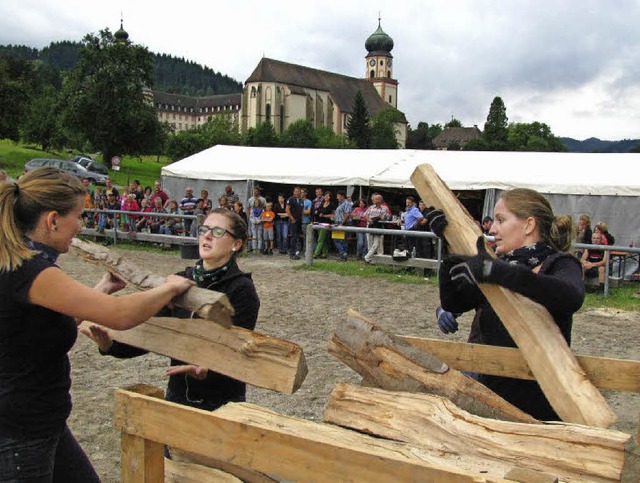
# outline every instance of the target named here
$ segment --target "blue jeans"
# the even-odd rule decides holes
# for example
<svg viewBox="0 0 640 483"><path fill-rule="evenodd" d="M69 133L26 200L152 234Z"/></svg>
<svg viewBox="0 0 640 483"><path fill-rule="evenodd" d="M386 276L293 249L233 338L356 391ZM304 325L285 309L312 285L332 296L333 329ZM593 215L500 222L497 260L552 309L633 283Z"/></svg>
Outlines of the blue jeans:
<svg viewBox="0 0 640 483"><path fill-rule="evenodd" d="M64 429L56 435L41 438L11 437L0 435L0 481L7 482L29 481L35 483L64 482L92 483L100 481L88 458L67 426L65 425Z"/></svg>
<svg viewBox="0 0 640 483"><path fill-rule="evenodd" d="M279 220L275 222L276 240L276 244L279 252L283 254L287 252L288 248L288 221L284 220Z"/></svg>
<svg viewBox="0 0 640 483"><path fill-rule="evenodd" d="M347 243L346 239L333 239L334 244L336 247L341 257L346 257L347 255Z"/></svg>
<svg viewBox="0 0 640 483"><path fill-rule="evenodd" d="M364 258L368 250L367 239L366 233L356 232L357 246L357 251L356 249L357 258Z"/></svg>

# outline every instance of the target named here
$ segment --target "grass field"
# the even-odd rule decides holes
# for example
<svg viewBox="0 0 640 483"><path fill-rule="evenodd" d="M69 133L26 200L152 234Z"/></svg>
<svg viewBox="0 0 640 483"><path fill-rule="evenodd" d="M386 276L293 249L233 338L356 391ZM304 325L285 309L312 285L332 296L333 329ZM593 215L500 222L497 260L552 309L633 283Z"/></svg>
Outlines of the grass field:
<svg viewBox="0 0 640 483"><path fill-rule="evenodd" d="M143 186L153 186L153 182L160 177L161 168L171 161L165 157L147 156L137 158L125 156L123 160L119 171L110 171L111 178L116 186L124 186L131 180L139 180ZM71 159L75 153L63 151L43 151L33 146L14 143L8 140L0 140L0 168L6 171L11 177L16 178L24 173L24 164L31 159L41 157L64 159ZM101 155L91 156L98 161L102 161Z"/></svg>

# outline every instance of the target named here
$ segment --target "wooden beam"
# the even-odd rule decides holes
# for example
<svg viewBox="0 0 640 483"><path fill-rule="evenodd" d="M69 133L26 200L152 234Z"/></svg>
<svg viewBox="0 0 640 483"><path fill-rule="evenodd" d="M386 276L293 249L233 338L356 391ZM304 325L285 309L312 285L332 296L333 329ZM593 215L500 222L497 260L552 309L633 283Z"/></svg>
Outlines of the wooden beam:
<svg viewBox="0 0 640 483"><path fill-rule="evenodd" d="M487 417L532 423L538 421L506 401L485 386L453 369L449 368L442 360L428 353L416 349L401 339L394 337L375 324L354 311L350 310L347 318L336 327L329 344L328 351L360 374L368 383L384 389L397 391L426 392L446 397L469 412Z"/></svg>
<svg viewBox="0 0 640 483"><path fill-rule="evenodd" d="M490 284L478 284L481 290L519 348L550 403L563 421L608 428L617 418L600 392L593 386L576 360L553 319L545 308L529 299L498 285ZM443 233L453 252L468 255L476 254L476 240L481 234L480 229L431 166L424 164L417 167L410 179L424 202L443 210L449 222Z"/></svg>
<svg viewBox="0 0 640 483"><path fill-rule="evenodd" d="M128 284L140 290L146 290L163 284L166 279L137 266L134 262L111 251L106 247L74 238L72 242L72 252L84 260L104 266L106 270L116 275ZM189 310L197 312L200 317L213 321L225 327L230 327L232 324L231 320L234 310L225 294L192 286L187 292L174 299L175 304Z"/></svg>
<svg viewBox="0 0 640 483"><path fill-rule="evenodd" d="M324 415L324 421L378 436L421 446L428 451L442 452L459 461L463 467L481 467L486 464L503 475L515 466L557 475L563 480L620 481L625 458L625 443L630 439L630 435L616 431L569 424L525 424L482 418L465 412L446 399L425 394L392 392L342 383L335 387Z"/></svg>
<svg viewBox="0 0 640 483"><path fill-rule="evenodd" d="M224 328L213 322L203 319L183 319L168 317L152 317L145 323L125 331L115 331L106 329L114 340L192 364L201 366L255 386L289 394L293 393L300 387L306 376L308 371L302 348L294 343L237 327Z"/></svg>
<svg viewBox="0 0 640 483"><path fill-rule="evenodd" d="M415 347L430 353L441 359L451 367L461 371L467 371L530 380L535 379L519 349L425 338L398 336ZM593 384L600 389L614 390L640 393L640 361L576 355L577 360Z"/></svg>
<svg viewBox="0 0 640 483"><path fill-rule="evenodd" d="M235 478L238 481L246 483L277 483L277 481L265 475L234 464L222 461L211 457L207 457L191 453L185 452L176 448L171 448L171 457L172 461L192 465L218 470L227 477ZM202 481L210 481L206 479L202 479L199 481L194 481L194 483L199 483ZM181 480L175 480L179 483Z"/></svg>
<svg viewBox="0 0 640 483"><path fill-rule="evenodd" d="M292 481L365 481L370 482L411 481L467 482L506 481L500 477L494 477L454 466L437 452L428 452L411 445L372 437L334 426L281 415L260 407L244 403L230 403L215 411L209 412L160 400L121 389L116 392L114 425L122 432L194 453L213 457L272 476L276 479Z"/></svg>
<svg viewBox="0 0 640 483"><path fill-rule="evenodd" d="M154 483L164 481L164 445L154 441L129 434L123 433L121 437L121 474L123 483Z"/></svg>

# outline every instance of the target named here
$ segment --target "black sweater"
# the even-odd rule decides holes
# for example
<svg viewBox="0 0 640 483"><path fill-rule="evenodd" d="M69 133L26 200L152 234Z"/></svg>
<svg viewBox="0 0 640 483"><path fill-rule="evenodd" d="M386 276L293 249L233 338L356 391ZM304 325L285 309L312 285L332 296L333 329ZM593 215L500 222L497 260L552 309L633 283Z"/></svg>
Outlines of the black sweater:
<svg viewBox="0 0 640 483"><path fill-rule="evenodd" d="M213 371L209 371L205 380L197 380L187 375L170 376L166 396L169 401L202 409L213 410L228 402L240 402L245 400L246 384L242 382ZM250 274L241 271L236 262L231 260L227 271L220 280L210 285L201 287L226 294L235 312L232 321L233 325L251 330L255 328L259 310L260 302ZM108 354L118 358L127 358L134 357L147 353L143 350L115 341ZM181 318L199 318L197 314L177 306L172 309L163 309L157 316L171 316ZM177 273L192 280L193 267L187 267L185 271ZM186 364L183 362L171 359L171 366Z"/></svg>
<svg viewBox="0 0 640 483"><path fill-rule="evenodd" d="M572 315L580 308L585 296L581 265L576 257L565 253L557 253L548 257L542 264L538 273L520 265L514 265L500 260L494 261L492 273L487 283L498 284L523 295L544 306L552 316L568 344L571 344ZM510 347L517 346L487 300L476 285L453 283L448 276L449 270L448 261L444 260L440 273L440 294L442 306L445 310L456 313L461 313L476 309L469 340L473 343ZM551 407L537 382L480 374L481 382L508 401L524 411L541 420L559 420L558 416Z"/></svg>

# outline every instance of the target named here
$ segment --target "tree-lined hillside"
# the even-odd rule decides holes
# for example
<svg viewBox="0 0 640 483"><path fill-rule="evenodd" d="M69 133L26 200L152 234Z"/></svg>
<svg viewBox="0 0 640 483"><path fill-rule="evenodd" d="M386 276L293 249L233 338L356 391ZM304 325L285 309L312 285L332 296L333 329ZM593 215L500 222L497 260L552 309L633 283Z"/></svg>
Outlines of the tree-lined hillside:
<svg viewBox="0 0 640 483"><path fill-rule="evenodd" d="M154 76L154 89L172 93L194 96L204 96L240 92L243 84L228 76L215 71L209 67L165 54L152 54L154 58L155 69ZM73 69L78 59L82 42L61 41L63 42L53 42L42 50L20 45L0 45L0 56L29 61L39 61L61 72Z"/></svg>

